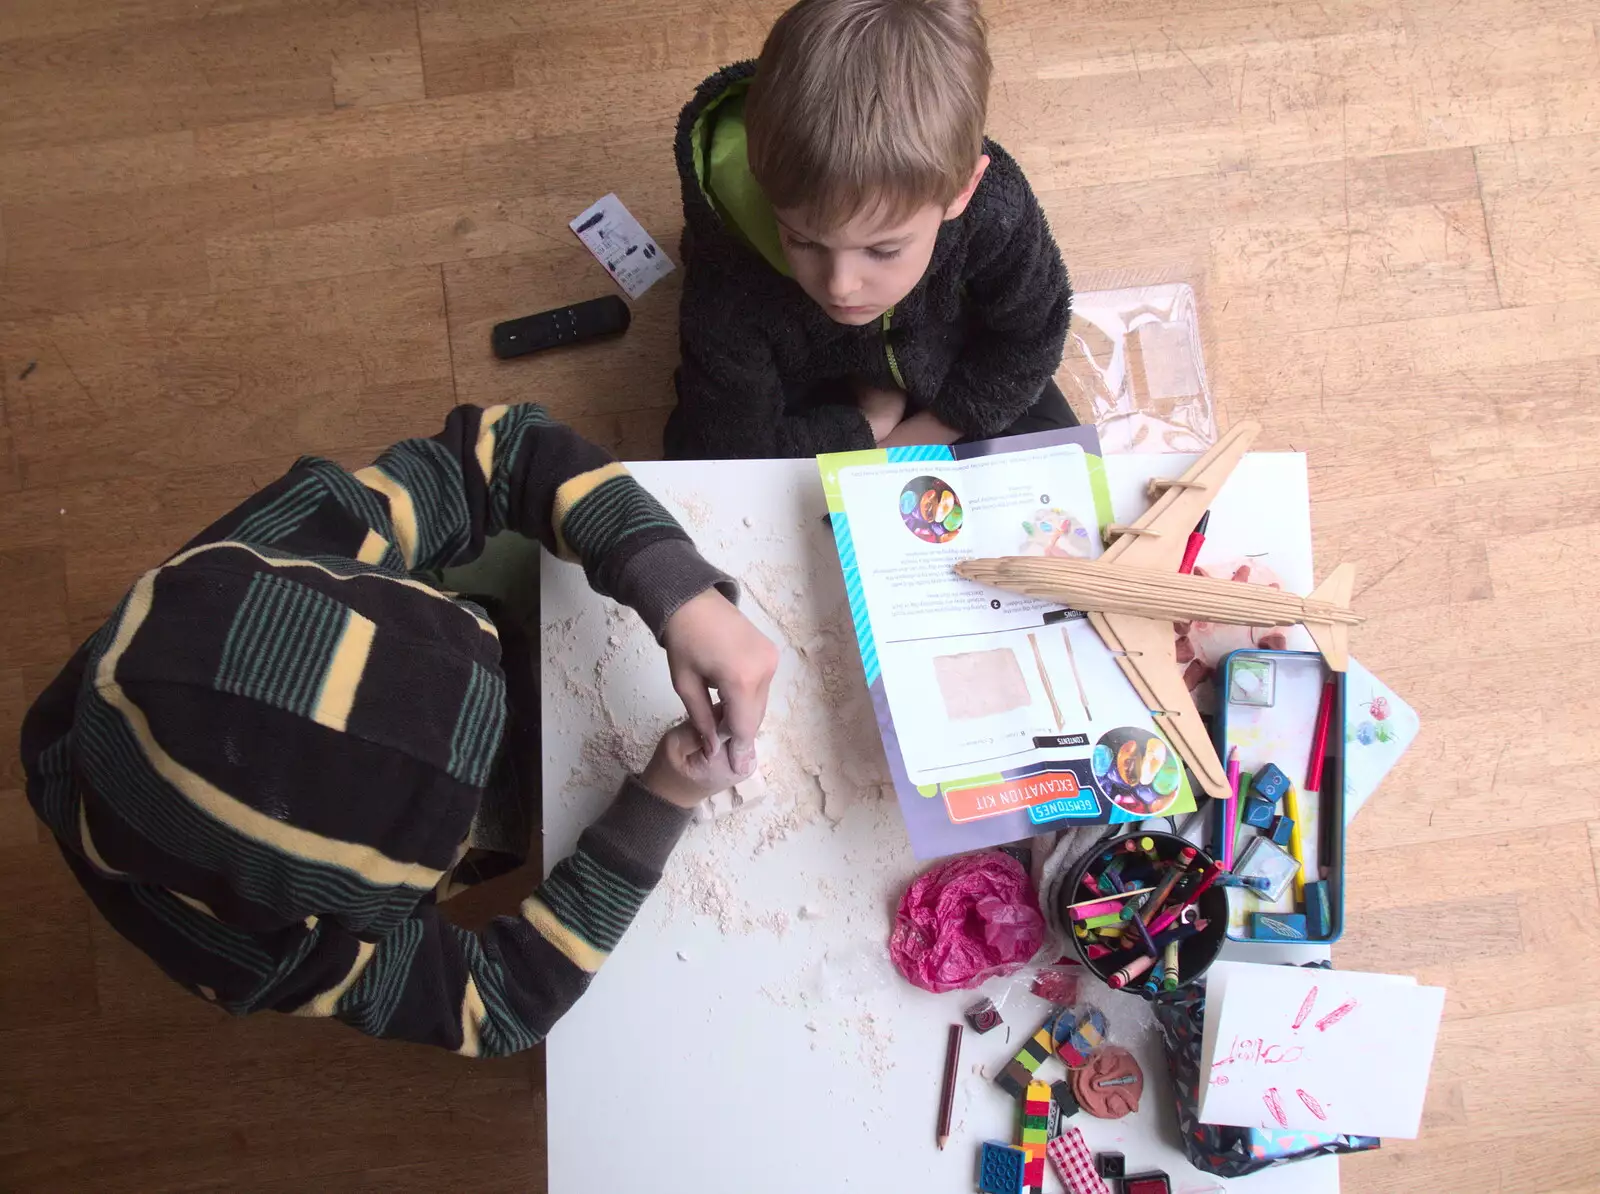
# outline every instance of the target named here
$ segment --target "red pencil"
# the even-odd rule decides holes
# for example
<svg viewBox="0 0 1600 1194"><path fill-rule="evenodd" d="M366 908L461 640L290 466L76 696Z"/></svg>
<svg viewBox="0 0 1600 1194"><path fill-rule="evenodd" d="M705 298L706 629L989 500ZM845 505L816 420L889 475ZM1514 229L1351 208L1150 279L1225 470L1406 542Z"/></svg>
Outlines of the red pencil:
<svg viewBox="0 0 1600 1194"><path fill-rule="evenodd" d="M1306 774L1305 791L1320 793L1333 704L1336 696L1336 682L1331 676L1323 687Z"/></svg>
<svg viewBox="0 0 1600 1194"><path fill-rule="evenodd" d="M1210 513L1208 509L1201 517L1188 539L1179 569L1180 573L1186 575L1192 573L1197 557L1204 543Z"/></svg>

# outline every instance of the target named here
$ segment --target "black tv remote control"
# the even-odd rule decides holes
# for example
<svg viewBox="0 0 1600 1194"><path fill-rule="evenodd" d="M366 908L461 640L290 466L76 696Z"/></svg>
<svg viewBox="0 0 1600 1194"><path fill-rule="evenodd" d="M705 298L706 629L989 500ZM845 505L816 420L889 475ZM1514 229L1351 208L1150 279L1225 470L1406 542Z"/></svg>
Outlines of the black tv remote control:
<svg viewBox="0 0 1600 1194"><path fill-rule="evenodd" d="M624 332L629 326L631 315L628 305L618 296L610 295L500 323L492 329L492 349L497 358L508 359L531 353Z"/></svg>

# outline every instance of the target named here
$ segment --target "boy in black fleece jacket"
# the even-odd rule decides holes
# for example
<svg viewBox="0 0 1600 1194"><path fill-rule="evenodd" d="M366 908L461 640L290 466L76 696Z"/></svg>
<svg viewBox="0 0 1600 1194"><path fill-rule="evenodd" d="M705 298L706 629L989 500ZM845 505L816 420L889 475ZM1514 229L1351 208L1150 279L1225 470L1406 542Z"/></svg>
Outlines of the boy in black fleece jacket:
<svg viewBox="0 0 1600 1194"><path fill-rule="evenodd" d="M1073 425L1076 421L1052 379L1060 361L1072 303L1067 274L1042 212L1015 160L982 135L991 68L977 0L801 0L774 25L758 63L737 63L706 80L682 114L675 142L686 216L678 405L666 426L665 453L672 458L791 457L845 450L953 442Z"/></svg>

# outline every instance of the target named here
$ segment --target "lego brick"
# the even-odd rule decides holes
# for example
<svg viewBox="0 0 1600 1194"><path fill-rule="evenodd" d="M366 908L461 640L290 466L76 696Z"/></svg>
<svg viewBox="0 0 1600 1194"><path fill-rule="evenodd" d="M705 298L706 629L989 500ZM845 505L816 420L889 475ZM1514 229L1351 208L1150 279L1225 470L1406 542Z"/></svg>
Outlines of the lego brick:
<svg viewBox="0 0 1600 1194"><path fill-rule="evenodd" d="M1113 1180L1122 1179L1126 1173L1125 1155L1116 1151L1107 1151L1094 1154L1094 1162L1097 1173L1103 1178Z"/></svg>
<svg viewBox="0 0 1600 1194"><path fill-rule="evenodd" d="M1251 916L1251 937L1257 940L1301 941L1308 940L1306 918L1303 914L1274 912L1268 913L1257 912Z"/></svg>
<svg viewBox="0 0 1600 1194"><path fill-rule="evenodd" d="M1023 1098L1028 1087L1035 1082L1034 1075L1039 1067L1054 1051L1055 1043L1051 1032L1056 1020L1054 1015L1022 1046L1014 1057L996 1077L995 1082L1014 1097Z"/></svg>
<svg viewBox="0 0 1600 1194"><path fill-rule="evenodd" d="M1070 1079L1056 1082L1051 1087L1052 1098L1063 1119L1078 1113L1080 1108L1074 1093Z"/></svg>
<svg viewBox="0 0 1600 1194"><path fill-rule="evenodd" d="M1024 1150L995 1142L985 1142L981 1147L978 1171L978 1187L981 1194L1021 1194L1024 1187L1025 1170L1028 1158Z"/></svg>

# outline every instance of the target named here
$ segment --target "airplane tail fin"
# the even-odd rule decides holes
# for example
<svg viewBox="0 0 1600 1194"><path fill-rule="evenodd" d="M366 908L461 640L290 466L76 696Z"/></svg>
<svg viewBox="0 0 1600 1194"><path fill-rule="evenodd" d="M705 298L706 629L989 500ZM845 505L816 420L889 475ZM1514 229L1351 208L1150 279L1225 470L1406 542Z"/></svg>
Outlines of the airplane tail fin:
<svg viewBox="0 0 1600 1194"><path fill-rule="evenodd" d="M1349 627L1344 624L1308 621L1304 625L1330 668L1336 672L1344 672L1348 665L1348 649ZM1353 591L1354 564L1346 563L1336 567L1310 595L1308 600L1318 601L1344 608L1349 607Z"/></svg>

